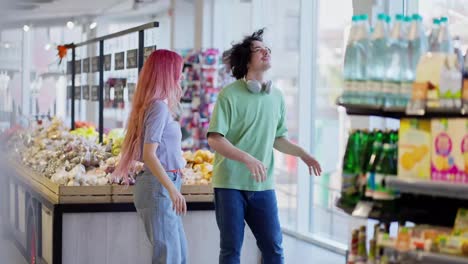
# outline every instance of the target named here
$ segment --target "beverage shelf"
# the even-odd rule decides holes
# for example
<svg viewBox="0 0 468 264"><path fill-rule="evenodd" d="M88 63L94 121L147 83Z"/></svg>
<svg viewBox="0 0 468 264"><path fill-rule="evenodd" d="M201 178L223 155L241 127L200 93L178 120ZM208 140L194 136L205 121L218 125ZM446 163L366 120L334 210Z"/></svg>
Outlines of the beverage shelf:
<svg viewBox="0 0 468 264"><path fill-rule="evenodd" d="M444 182L430 181L417 180L411 179L404 179L396 177L392 178L388 178L386 182L389 187L396 189L403 193L409 193L423 195L443 197L449 198L458 199L468 200L468 184Z"/></svg>
<svg viewBox="0 0 468 264"><path fill-rule="evenodd" d="M384 108L380 106L363 105L353 104L347 104L343 103L338 100L337 105L344 107L348 115L373 116L398 119L405 118L459 118L468 117L468 113L460 109L451 110L439 109L426 109L424 115L412 115L406 114L405 108Z"/></svg>

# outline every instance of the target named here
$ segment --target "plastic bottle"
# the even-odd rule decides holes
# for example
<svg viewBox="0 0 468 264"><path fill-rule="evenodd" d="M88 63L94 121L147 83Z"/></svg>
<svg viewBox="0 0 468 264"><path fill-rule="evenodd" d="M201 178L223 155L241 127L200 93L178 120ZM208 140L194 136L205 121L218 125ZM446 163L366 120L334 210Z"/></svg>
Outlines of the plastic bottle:
<svg viewBox="0 0 468 264"><path fill-rule="evenodd" d="M410 49L408 36L406 29L410 28L411 22L412 21L411 17L404 17L404 22L403 26L404 30L402 32L403 34L400 39L401 46L400 55L400 62L401 60L400 69L400 82L401 80L400 88L400 92L397 99L396 106L401 107L406 107L411 97L412 93L412 89L415 78L415 68L413 69L411 64L411 60L412 56ZM420 55L417 55L419 60Z"/></svg>
<svg viewBox="0 0 468 264"><path fill-rule="evenodd" d="M385 81L383 87L383 94L385 98L384 104L385 108L398 106L398 102L400 97L401 77L401 68L404 60L408 61L408 56L404 57L402 51L407 48L407 42L405 39L406 34L405 33L403 22L405 16L398 14L394 25L389 39L388 54L388 64L387 69L385 75Z"/></svg>
<svg viewBox="0 0 468 264"><path fill-rule="evenodd" d="M361 14L359 18L356 37L355 44L357 51L357 65L355 74L356 78L356 84L355 89L356 99L352 103L359 104L365 104L367 96L366 90L367 82L367 67L369 46L370 46L369 40L370 30L368 18L368 14Z"/></svg>
<svg viewBox="0 0 468 264"><path fill-rule="evenodd" d="M438 37L440 29L440 21L438 18L434 18L433 21L432 27L428 37L429 45L429 49L431 52L435 52L439 50L439 48L437 42Z"/></svg>
<svg viewBox="0 0 468 264"><path fill-rule="evenodd" d="M343 94L342 99L344 103L351 103L355 95L354 93L355 79L355 74L357 66L357 62L358 52L357 48L355 45L355 41L357 34L358 27L359 17L355 15L352 18L352 22L350 31L345 51L344 64L344 81L345 85Z"/></svg>
<svg viewBox="0 0 468 264"><path fill-rule="evenodd" d="M458 68L460 71L463 71L463 68L464 60L462 48L461 41L459 36L455 36L453 39L453 44L454 52L457 58L457 62Z"/></svg>
<svg viewBox="0 0 468 264"><path fill-rule="evenodd" d="M438 52L449 54L453 53L453 46L452 39L448 26L448 18L446 17L441 17L440 22L440 29L439 34L437 40Z"/></svg>
<svg viewBox="0 0 468 264"><path fill-rule="evenodd" d="M389 17L385 14L382 13L378 15L378 19L371 37L370 54L367 65L368 89L368 95L366 103L373 105L381 105L383 102L383 97L382 93L383 87L383 82L385 78L386 62L387 64L388 56L387 48L389 29Z"/></svg>
<svg viewBox="0 0 468 264"><path fill-rule="evenodd" d="M413 14L408 36L408 49L410 57L411 67L412 71L415 72L417 65L419 61L420 57L428 51L428 40L425 34L424 27L422 23L423 19L419 14Z"/></svg>

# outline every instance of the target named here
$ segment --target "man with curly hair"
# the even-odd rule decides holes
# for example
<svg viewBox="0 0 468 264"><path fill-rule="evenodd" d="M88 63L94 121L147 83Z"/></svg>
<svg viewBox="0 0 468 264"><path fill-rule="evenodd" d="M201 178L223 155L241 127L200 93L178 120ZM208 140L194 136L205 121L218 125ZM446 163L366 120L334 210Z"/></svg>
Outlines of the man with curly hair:
<svg viewBox="0 0 468 264"><path fill-rule="evenodd" d="M231 47L229 61L233 75L237 80L224 88L219 94L208 131L208 142L211 148L216 151L213 175L213 184L215 195L216 218L221 237L219 264L231 264L240 263L240 254L244 236L245 222L249 226L257 241L258 246L262 254L263 262L269 264L284 263L284 258L276 195L274 189L274 150L301 158L309 168L309 174L321 175L320 164L302 148L290 142L287 137L285 102L282 93L263 77L270 66L271 51L263 42L263 29L261 29Z"/></svg>

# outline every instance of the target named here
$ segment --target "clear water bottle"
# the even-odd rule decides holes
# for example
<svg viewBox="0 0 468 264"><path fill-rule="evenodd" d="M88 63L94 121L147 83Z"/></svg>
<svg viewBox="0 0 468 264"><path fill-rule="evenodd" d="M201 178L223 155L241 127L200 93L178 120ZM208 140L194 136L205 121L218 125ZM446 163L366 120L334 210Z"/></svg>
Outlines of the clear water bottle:
<svg viewBox="0 0 468 264"><path fill-rule="evenodd" d="M352 18L352 22L345 51L343 73L344 71L344 82L345 86L342 98L343 103L351 103L354 99L355 95L353 90L355 86L355 72L357 67L356 62L357 53L357 49L355 45L355 41L357 33L358 27L359 17L355 15Z"/></svg>
<svg viewBox="0 0 468 264"><path fill-rule="evenodd" d="M450 34L448 26L448 18L446 17L441 17L440 22L440 29L437 41L437 45L439 49L437 51L442 53L451 54L453 51L453 46L451 34Z"/></svg>
<svg viewBox="0 0 468 264"><path fill-rule="evenodd" d="M411 25L409 29L408 38L408 50L410 58L411 69L415 72L419 61L421 56L425 54L428 50L428 40L425 34L424 27L422 23L423 19L419 14L413 14L412 19Z"/></svg>
<svg viewBox="0 0 468 264"><path fill-rule="evenodd" d="M356 62L357 66L355 74L356 80L354 90L355 90L356 98L352 103L358 104L362 104L366 102L367 94L366 96L367 76L367 67L368 53L370 44L369 39L370 32L370 28L367 14L363 14L359 16L358 28L357 31L355 44L357 52L357 58Z"/></svg>
<svg viewBox="0 0 468 264"><path fill-rule="evenodd" d="M404 26L404 17L402 14L398 14L390 35L388 49L388 61L387 68L385 74L385 79L383 87L383 93L385 97L384 106L388 108L389 107L394 107L398 106L400 97L401 83L401 72L402 66L405 62L403 61L409 61L409 56L402 51L407 50L407 46L406 35Z"/></svg>
<svg viewBox="0 0 468 264"><path fill-rule="evenodd" d="M438 18L434 18L433 21L432 27L428 37L429 45L429 50L432 52L437 52L439 49L437 41L440 29L440 21Z"/></svg>
<svg viewBox="0 0 468 264"><path fill-rule="evenodd" d="M383 105L383 83L385 76L386 64L388 60L387 44L388 40L390 17L382 13L378 15L378 19L371 37L371 42L369 56L367 66L367 75L368 79L367 90L367 99L366 104L375 105Z"/></svg>
<svg viewBox="0 0 468 264"><path fill-rule="evenodd" d="M459 72L463 70L464 58L463 54L461 41L459 36L455 36L453 39L453 44L454 52L457 58L457 61L456 61Z"/></svg>
<svg viewBox="0 0 468 264"><path fill-rule="evenodd" d="M401 63L400 80L401 82L400 87L400 91L397 102L396 107L406 107L408 103L411 98L412 94L413 83L415 79L415 67L413 70L412 63L412 56L410 48L409 34L407 33L411 26L412 18L408 16L404 17L403 29L404 27L403 34L400 40L401 45L400 56ZM417 54L418 59L419 61L419 57Z"/></svg>

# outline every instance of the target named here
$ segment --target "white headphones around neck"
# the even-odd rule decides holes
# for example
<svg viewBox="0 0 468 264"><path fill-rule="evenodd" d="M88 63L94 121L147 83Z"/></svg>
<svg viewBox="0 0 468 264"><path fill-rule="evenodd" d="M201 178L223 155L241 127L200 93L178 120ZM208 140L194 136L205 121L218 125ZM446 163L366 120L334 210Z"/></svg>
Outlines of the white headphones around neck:
<svg viewBox="0 0 468 264"><path fill-rule="evenodd" d="M247 80L244 76L244 79L243 79L245 82L249 91L255 94L258 94L262 92L269 94L271 92L272 86L272 82L271 80L265 81L267 82L262 83L256 80Z"/></svg>

